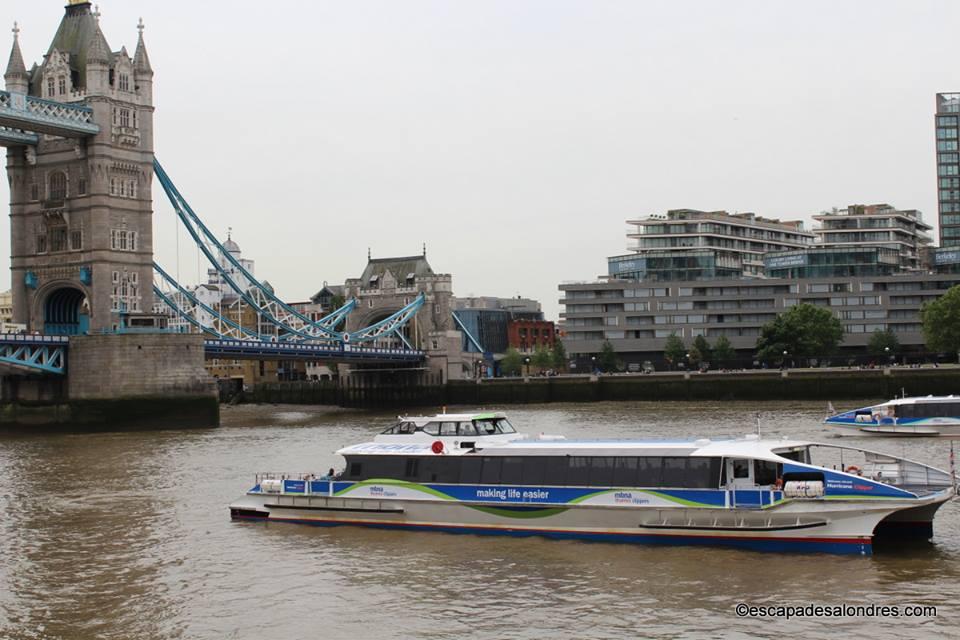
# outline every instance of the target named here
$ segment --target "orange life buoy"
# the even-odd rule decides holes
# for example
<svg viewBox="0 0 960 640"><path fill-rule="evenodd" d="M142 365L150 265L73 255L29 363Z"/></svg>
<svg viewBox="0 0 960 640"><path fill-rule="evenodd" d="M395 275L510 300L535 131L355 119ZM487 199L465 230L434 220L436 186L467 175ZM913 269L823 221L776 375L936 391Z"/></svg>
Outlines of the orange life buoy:
<svg viewBox="0 0 960 640"><path fill-rule="evenodd" d="M846 467L845 473L858 473L861 471L860 467L853 465Z"/></svg>
<svg viewBox="0 0 960 640"><path fill-rule="evenodd" d="M444 443L441 441L434 441L431 446L431 449L434 454L439 454L443 453L444 449Z"/></svg>

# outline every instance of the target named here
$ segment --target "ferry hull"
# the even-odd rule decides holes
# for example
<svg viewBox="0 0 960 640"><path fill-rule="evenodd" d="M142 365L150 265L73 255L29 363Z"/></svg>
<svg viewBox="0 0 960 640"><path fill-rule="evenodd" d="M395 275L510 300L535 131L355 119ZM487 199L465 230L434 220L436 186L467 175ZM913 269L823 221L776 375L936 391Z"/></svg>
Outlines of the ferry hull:
<svg viewBox="0 0 960 640"><path fill-rule="evenodd" d="M440 503L428 501L385 501L315 496L297 497L249 494L231 506L232 519L304 524L319 526L354 526L488 535L539 536L556 539L577 539L619 543L720 546L780 552L824 552L836 554L871 555L874 529L899 509L915 505L871 504L836 501L819 502L813 510L810 502L789 502L767 509L644 508L539 506L506 508L499 504ZM918 518L932 517L934 509Z"/></svg>

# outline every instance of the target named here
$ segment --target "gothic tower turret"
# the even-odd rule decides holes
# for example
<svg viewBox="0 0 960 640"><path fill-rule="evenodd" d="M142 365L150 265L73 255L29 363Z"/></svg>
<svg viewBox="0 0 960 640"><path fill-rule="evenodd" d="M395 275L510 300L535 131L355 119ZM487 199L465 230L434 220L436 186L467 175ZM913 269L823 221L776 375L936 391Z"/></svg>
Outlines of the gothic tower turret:
<svg viewBox="0 0 960 640"><path fill-rule="evenodd" d="M99 133L85 137L60 137L42 133L36 146L9 147L7 166L11 184L12 279L15 322L27 324L29 329L52 333L97 332L121 327L129 314L152 311L152 218L153 132L152 71L143 41L141 20L136 56L131 60L125 48L112 52L89 2L71 0L42 63L26 72L15 29L14 46L5 76L8 89L59 103L71 103L89 108Z"/></svg>
<svg viewBox="0 0 960 640"><path fill-rule="evenodd" d="M4 76L7 91L22 93L27 93L29 85L29 77L24 62L19 43L19 27L17 23L14 23L13 33L14 39L9 61Z"/></svg>

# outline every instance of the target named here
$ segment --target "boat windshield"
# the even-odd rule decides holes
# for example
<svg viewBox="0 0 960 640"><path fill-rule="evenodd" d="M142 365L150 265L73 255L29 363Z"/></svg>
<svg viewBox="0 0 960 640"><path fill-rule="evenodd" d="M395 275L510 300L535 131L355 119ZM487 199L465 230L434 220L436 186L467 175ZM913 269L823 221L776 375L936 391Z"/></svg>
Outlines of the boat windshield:
<svg viewBox="0 0 960 640"><path fill-rule="evenodd" d="M516 431L506 418L496 418L494 419L483 419L474 421L478 432L481 435L505 434L516 433Z"/></svg>
<svg viewBox="0 0 960 640"><path fill-rule="evenodd" d="M395 424L383 431L382 434L413 434L416 430L416 426L413 422L403 421Z"/></svg>

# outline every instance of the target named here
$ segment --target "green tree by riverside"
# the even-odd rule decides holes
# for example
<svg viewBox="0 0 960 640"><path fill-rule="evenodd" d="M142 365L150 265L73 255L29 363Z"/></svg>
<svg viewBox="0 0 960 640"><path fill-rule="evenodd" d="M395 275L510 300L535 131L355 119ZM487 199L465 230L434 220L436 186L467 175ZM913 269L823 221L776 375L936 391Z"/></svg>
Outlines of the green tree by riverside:
<svg viewBox="0 0 960 640"><path fill-rule="evenodd" d="M675 334L671 334L666 341L664 351L664 358L670 366L675 366L683 361L687 351L683 341Z"/></svg>
<svg viewBox="0 0 960 640"><path fill-rule="evenodd" d="M619 371L620 363L613 346L609 340L605 340L602 345L597 362L602 371L607 373Z"/></svg>
<svg viewBox="0 0 960 640"><path fill-rule="evenodd" d="M540 369L546 369L550 367L552 363L552 356L550 352L546 347L541 345L535 351L531 359L531 364Z"/></svg>
<svg viewBox="0 0 960 640"><path fill-rule="evenodd" d="M952 287L941 297L924 305L921 311L923 333L926 346L929 350L954 354L960 358L960 284Z"/></svg>
<svg viewBox="0 0 960 640"><path fill-rule="evenodd" d="M557 340L552 351L552 366L558 371L565 371L568 365L568 357L563 344L560 340Z"/></svg>
<svg viewBox="0 0 960 640"><path fill-rule="evenodd" d="M726 336L720 335L713 346L713 352L712 357L714 358L716 366L721 367L727 364L735 358L735 352L729 340Z"/></svg>
<svg viewBox="0 0 960 640"><path fill-rule="evenodd" d="M762 327L761 334L756 343L757 355L761 360L772 361L780 361L785 351L791 359L823 357L833 354L843 338L843 325L828 309L808 304L798 304Z"/></svg>
<svg viewBox="0 0 960 640"><path fill-rule="evenodd" d="M694 348L699 355L698 362L709 363L713 364L713 350L709 342L706 337L702 335L698 335L694 340L693 346L691 352L691 360L694 354L693 352Z"/></svg>
<svg viewBox="0 0 960 640"><path fill-rule="evenodd" d="M503 359L500 362L500 369L503 375L511 376L519 374L522 368L523 363L523 359L520 353L515 348L511 347L507 349Z"/></svg>
<svg viewBox="0 0 960 640"><path fill-rule="evenodd" d="M896 355L900 350L900 344L896 335L888 329L886 330L878 330L873 333L868 343L867 349L870 354L875 356Z"/></svg>

